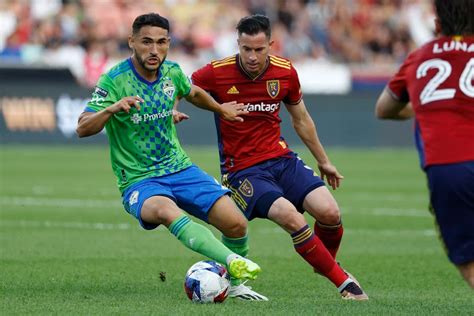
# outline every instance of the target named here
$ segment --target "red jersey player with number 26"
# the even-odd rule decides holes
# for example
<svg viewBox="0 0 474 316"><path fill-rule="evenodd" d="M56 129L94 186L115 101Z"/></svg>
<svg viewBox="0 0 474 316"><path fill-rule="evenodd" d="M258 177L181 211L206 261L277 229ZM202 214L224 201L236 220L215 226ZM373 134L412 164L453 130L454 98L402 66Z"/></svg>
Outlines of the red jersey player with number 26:
<svg viewBox="0 0 474 316"><path fill-rule="evenodd" d="M436 29L441 36L411 53L381 95L376 105L376 116L385 119L404 119L415 115L415 136L422 166L427 175L430 193L430 200L449 258L457 267L470 286L474 289L474 62L474 0L434 0L437 14ZM413 107L406 107L409 101Z"/></svg>
<svg viewBox="0 0 474 316"><path fill-rule="evenodd" d="M235 55L213 62L196 71L192 76L193 83L207 91L220 103L230 100L244 103L249 114L243 116L245 121L236 124L227 122L215 116L218 138L223 182L232 192L232 197L249 220L257 217L271 219L291 235L295 249L317 272L326 277L337 287L343 298L357 300L367 300L368 298L354 278L341 268L335 260L343 232L338 205L322 180L326 177L329 184L335 190L339 185L342 177L331 163L317 135L314 123L307 111L303 99L297 72L289 60L268 54L272 44L270 23L267 17L262 15L252 15L241 19L237 25L239 53ZM295 130L317 161L321 174L321 178L293 152L281 136L279 111L282 101L290 114ZM306 211L316 219L313 232L302 213ZM248 299L247 292L234 291L228 295ZM225 244L235 251L231 244Z"/></svg>

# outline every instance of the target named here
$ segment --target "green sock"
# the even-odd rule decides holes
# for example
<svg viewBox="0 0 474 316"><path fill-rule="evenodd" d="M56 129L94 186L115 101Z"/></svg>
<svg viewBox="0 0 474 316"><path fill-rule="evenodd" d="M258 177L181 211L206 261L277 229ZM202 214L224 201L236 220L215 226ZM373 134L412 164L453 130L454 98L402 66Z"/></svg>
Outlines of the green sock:
<svg viewBox="0 0 474 316"><path fill-rule="evenodd" d="M174 235L187 247L209 258L227 266L227 257L233 254L233 252L221 243L213 234L209 229L199 224L194 222L187 216L183 214L172 222L168 229Z"/></svg>
<svg viewBox="0 0 474 316"><path fill-rule="evenodd" d="M243 237L237 238L233 238L227 237L224 235L222 235L221 240L224 245L235 253L236 253L243 257L246 257L249 251L248 239L247 235Z"/></svg>
<svg viewBox="0 0 474 316"><path fill-rule="evenodd" d="M248 240L248 235L245 236L240 238L232 238L222 235L221 239L224 245L226 246L235 253L236 253L244 257L248 254L249 249ZM242 283L242 280L231 277L231 284L234 285L238 285Z"/></svg>

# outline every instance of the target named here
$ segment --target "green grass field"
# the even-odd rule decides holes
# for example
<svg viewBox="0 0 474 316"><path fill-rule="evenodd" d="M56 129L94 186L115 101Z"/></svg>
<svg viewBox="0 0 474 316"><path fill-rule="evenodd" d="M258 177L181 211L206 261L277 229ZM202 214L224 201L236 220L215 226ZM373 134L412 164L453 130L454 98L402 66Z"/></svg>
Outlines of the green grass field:
<svg viewBox="0 0 474 316"><path fill-rule="evenodd" d="M354 150L332 149L328 151L333 161L345 177L342 187L334 193L343 212L345 234L338 258L344 266L357 277L370 297L368 302L344 302L329 281L313 273L311 268L294 252L290 237L274 224L261 219L250 222L251 257L262 266L263 272L258 280L252 282L253 288L270 298L270 302L248 302L229 299L220 305L200 305L191 303L184 294L183 280L187 267L204 258L183 247L163 226L152 232L143 231L134 219L123 210L109 162L108 151L105 147L27 147L2 145L0 152L0 237L1 247L0 266L1 280L0 311L1 315L48 314L101 315L105 314L140 315L352 315L414 315L418 314L469 315L474 313L473 291L469 289L454 267L448 262L434 228L433 219L427 210L428 198L424 175L419 169L415 150ZM187 148L194 162L213 175L218 175L217 153L214 148ZM307 152L301 151L302 156L309 165L312 161ZM166 282L160 281L159 272L166 272Z"/></svg>

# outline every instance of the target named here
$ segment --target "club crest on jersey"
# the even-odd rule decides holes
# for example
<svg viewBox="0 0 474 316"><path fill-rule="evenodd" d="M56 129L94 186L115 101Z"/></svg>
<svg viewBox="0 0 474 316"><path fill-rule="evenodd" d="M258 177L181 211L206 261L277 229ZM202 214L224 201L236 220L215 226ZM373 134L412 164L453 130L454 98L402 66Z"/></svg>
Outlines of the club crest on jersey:
<svg viewBox="0 0 474 316"><path fill-rule="evenodd" d="M253 187L249 180L247 179L245 179L241 184L239 187L239 190L244 196L249 197L253 196Z"/></svg>
<svg viewBox="0 0 474 316"><path fill-rule="evenodd" d="M266 83L267 91L271 98L274 98L278 96L280 89L280 84L279 80L267 80Z"/></svg>
<svg viewBox="0 0 474 316"><path fill-rule="evenodd" d="M163 84L163 91L165 94L169 99L173 99L175 91L175 88L171 80L166 80Z"/></svg>

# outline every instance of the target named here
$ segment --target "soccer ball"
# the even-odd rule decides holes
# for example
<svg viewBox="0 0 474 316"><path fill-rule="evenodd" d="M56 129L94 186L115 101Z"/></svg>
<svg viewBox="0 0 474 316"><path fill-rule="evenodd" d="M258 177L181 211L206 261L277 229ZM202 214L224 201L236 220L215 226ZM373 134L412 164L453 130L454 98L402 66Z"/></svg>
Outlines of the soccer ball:
<svg viewBox="0 0 474 316"><path fill-rule="evenodd" d="M190 267L186 274L184 285L185 292L190 300L197 303L221 303L227 298L230 285L230 275L224 266L214 261L209 260L205 261L199 261Z"/></svg>

